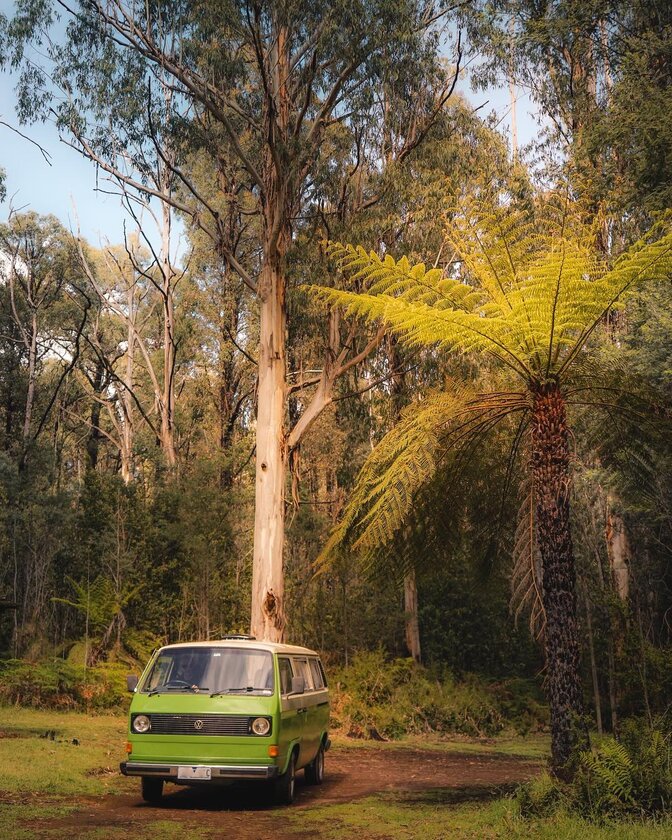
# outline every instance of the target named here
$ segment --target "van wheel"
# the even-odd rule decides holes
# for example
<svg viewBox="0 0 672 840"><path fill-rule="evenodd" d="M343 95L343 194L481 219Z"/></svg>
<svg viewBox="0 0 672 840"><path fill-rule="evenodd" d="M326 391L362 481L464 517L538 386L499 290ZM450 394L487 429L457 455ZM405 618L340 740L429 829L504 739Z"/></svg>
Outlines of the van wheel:
<svg viewBox="0 0 672 840"><path fill-rule="evenodd" d="M294 801L296 773L296 756L293 752L288 762L287 771L272 782L273 787L272 791L274 803L280 805L290 805Z"/></svg>
<svg viewBox="0 0 672 840"><path fill-rule="evenodd" d="M325 760L324 745L321 744L314 760L305 767L305 779L307 784L314 785L321 785L324 779L324 764Z"/></svg>
<svg viewBox="0 0 672 840"><path fill-rule="evenodd" d="M151 803L157 803L161 801L163 790L163 780L161 779L146 777L142 777L141 782L142 797L144 801Z"/></svg>

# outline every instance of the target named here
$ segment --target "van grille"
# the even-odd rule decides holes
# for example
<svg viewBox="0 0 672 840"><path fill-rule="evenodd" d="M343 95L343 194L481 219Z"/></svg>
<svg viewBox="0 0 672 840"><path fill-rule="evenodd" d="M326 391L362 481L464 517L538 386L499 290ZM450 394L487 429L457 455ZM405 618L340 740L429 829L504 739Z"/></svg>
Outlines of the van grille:
<svg viewBox="0 0 672 840"><path fill-rule="evenodd" d="M192 714L151 714L151 734L181 735L185 734L194 735L237 736L250 734L250 718L246 716L207 714L202 715Z"/></svg>

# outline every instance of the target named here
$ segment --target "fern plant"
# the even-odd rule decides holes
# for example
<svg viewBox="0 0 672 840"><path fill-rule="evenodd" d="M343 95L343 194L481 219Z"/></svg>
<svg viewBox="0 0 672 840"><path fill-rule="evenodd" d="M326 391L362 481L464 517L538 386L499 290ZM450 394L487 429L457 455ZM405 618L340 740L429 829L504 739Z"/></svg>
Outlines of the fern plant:
<svg viewBox="0 0 672 840"><path fill-rule="evenodd" d="M637 727L620 743L611 738L604 740L596 750L583 752L580 756L580 767L573 793L574 806L587 816L600 817L629 813L644 816L655 815L669 810L672 793L672 774L670 764L671 751L669 736L657 728Z"/></svg>
<svg viewBox="0 0 672 840"><path fill-rule="evenodd" d="M520 535L519 547L527 547L528 562L537 549L541 562L541 599L545 624L544 640L551 719L553 764L558 772L568 768L573 748L587 744L587 736L575 725L582 713L575 593L575 568L570 525L570 466L568 406L575 402L586 403L604 384L588 374L583 349L605 314L622 303L641 281L660 281L672 271L672 236L662 223L610 265L595 249L593 232L574 215L568 202L549 201L532 213L498 205L486 209L471 202L453 213L447 241L454 257L445 268L429 268L336 242L327 245L351 288L310 287L318 298L369 320L382 322L407 345L484 355L496 361L507 378L508 388L480 394L452 385L404 411L399 424L380 443L363 468L347 508L322 555L323 560L340 544L368 550L390 543L412 517L416 492L446 463L474 445L480 435L513 414L519 417L514 447L526 446L533 506L534 539ZM610 400L593 396L595 402Z"/></svg>

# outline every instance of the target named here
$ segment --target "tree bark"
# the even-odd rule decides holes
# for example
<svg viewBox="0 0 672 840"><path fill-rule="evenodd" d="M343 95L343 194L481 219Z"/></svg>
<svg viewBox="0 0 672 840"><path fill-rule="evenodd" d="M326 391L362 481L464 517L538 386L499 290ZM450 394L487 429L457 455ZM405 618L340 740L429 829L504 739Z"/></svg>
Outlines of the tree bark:
<svg viewBox="0 0 672 840"><path fill-rule="evenodd" d="M22 462L28 447L30 438L32 417L35 395L35 387L37 372L37 336L38 330L36 309L33 309L31 313L30 338L28 349L28 380L24 415L23 434L22 433L24 451L22 455Z"/></svg>
<svg viewBox="0 0 672 840"><path fill-rule="evenodd" d="M556 383L548 383L535 390L532 420L532 467L539 541L543 572L543 598L546 615L545 650L547 669L547 690L551 714L552 766L557 775L567 777L572 775L571 760L574 749L585 747L588 742L587 733L581 719L583 708L577 621L575 564L570 527L569 476L569 450L565 400Z"/></svg>
<svg viewBox="0 0 672 840"><path fill-rule="evenodd" d="M418 597L416 575L415 569L411 567L405 571L403 583L404 595L404 617L406 646L411 656L417 663L421 663L421 648L418 612ZM398 422L401 416L402 409L407 398L405 392L405 376L402 370L402 358L397 337L391 334L388 338L388 352L389 366L393 373L391 379L391 405L394 424Z"/></svg>
<svg viewBox="0 0 672 840"><path fill-rule="evenodd" d="M597 731L599 735L603 735L602 709L601 706L601 698L599 686L599 680L595 650L590 599L586 592L585 597L586 621L592 680L596 722Z"/></svg>
<svg viewBox="0 0 672 840"><path fill-rule="evenodd" d="M255 516L252 595L251 633L255 638L281 642L285 625L283 558L285 501L286 449L284 438L284 420L286 373L285 366L285 338L286 316L284 277L278 267L266 262L261 278L263 286L260 317L260 341L258 361L258 400L256 442Z"/></svg>
<svg viewBox="0 0 672 840"><path fill-rule="evenodd" d="M174 272L170 255L172 211L168 202L163 200L161 207L162 211L161 252L160 256L161 264L162 285L161 292L163 308L163 387L160 401L161 421L161 444L168 465L171 469L175 467L177 460L174 423L175 397L174 381L176 358L175 320L174 309ZM163 191L168 195L170 191L170 175L166 171L161 177Z"/></svg>
<svg viewBox="0 0 672 840"><path fill-rule="evenodd" d="M613 511L610 497L608 495L606 513L606 544L611 573L616 592L621 601L627 602L629 595L629 577L630 547L627 531L623 518Z"/></svg>
<svg viewBox="0 0 672 840"><path fill-rule="evenodd" d="M287 454L284 419L287 387L286 376L286 295L285 258L291 241L289 185L286 150L289 128L289 44L286 29L274 21L275 39L269 53L267 68L270 82L265 110L265 132L267 139L263 154L263 262L258 289L260 305L260 339L258 357L258 382L256 448L255 513L251 622L251 636L270 641L282 641L285 627L283 554L285 511L285 485Z"/></svg>
<svg viewBox="0 0 672 840"><path fill-rule="evenodd" d="M421 649L418 616L418 597L415 570L409 568L404 575L404 596L405 618L405 635L407 648L412 657L417 663L421 663Z"/></svg>
<svg viewBox="0 0 672 840"><path fill-rule="evenodd" d="M105 372L105 368L103 362L99 359L96 364L92 385L93 393L96 398L93 401L91 409L90 432L86 443L87 461L87 471L95 471L97 467L101 435L100 428L101 405L100 396L102 391Z"/></svg>

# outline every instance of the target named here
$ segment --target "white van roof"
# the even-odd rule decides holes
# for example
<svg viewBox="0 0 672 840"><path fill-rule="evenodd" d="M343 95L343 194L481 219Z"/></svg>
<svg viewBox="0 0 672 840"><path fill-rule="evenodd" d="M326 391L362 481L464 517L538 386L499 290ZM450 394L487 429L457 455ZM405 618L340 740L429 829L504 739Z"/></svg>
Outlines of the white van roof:
<svg viewBox="0 0 672 840"><path fill-rule="evenodd" d="M221 647L245 649L246 648L260 650L266 650L273 653L293 655L305 655L318 656L317 652L307 648L300 646L264 641L258 641L253 639L231 638L226 638L217 640L186 642L162 646L160 650L175 649L193 647Z"/></svg>

